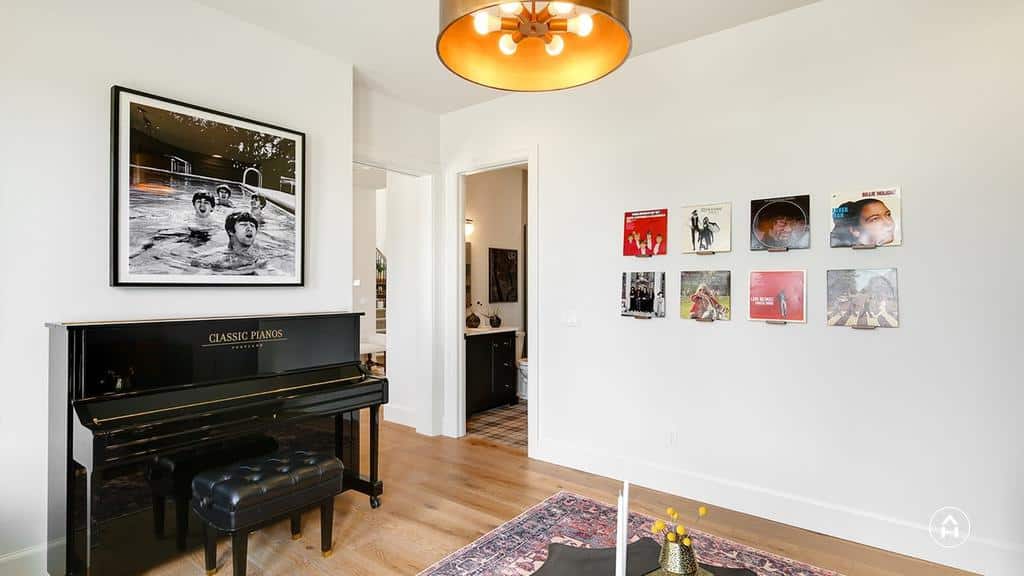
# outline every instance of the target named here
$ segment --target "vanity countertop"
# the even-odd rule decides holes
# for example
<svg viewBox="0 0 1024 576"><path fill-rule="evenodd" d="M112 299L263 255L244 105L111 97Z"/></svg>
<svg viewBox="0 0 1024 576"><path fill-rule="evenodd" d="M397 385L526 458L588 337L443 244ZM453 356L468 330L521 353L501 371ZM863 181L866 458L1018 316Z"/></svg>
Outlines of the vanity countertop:
<svg viewBox="0 0 1024 576"><path fill-rule="evenodd" d="M485 334L490 334L506 332L519 332L519 327L515 326L504 326L497 328L492 328L488 326L482 326L478 328L464 328L464 333L466 337L475 336Z"/></svg>

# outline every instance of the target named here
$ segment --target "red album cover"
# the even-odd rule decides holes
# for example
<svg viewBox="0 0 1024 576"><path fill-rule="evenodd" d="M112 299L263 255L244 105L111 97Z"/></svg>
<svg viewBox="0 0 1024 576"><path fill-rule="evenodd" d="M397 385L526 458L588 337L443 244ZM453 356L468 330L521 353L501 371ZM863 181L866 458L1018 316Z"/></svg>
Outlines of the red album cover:
<svg viewBox="0 0 1024 576"><path fill-rule="evenodd" d="M668 209L663 209L625 212L623 256L644 256L663 255L667 253Z"/></svg>
<svg viewBox="0 0 1024 576"><path fill-rule="evenodd" d="M805 303L806 290L805 280L806 272L802 270L791 270L789 271L752 271L750 275L749 298L749 319L754 320L801 322L806 322Z"/></svg>

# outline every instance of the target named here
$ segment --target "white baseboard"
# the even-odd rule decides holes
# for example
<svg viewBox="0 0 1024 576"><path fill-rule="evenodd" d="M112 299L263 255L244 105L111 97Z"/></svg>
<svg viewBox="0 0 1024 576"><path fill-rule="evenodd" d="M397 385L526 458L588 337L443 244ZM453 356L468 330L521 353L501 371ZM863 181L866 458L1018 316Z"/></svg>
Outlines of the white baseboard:
<svg viewBox="0 0 1024 576"><path fill-rule="evenodd" d="M590 448L546 438L530 449L530 457L587 472L623 480L623 470L629 470L630 482L649 488L797 527L940 564L991 576L1019 575L1024 563L1024 546L974 537L957 549L943 549L932 541L926 525L832 503L820 501L727 479L713 477L697 472L670 468L660 463L630 461L627 466L623 460L595 452Z"/></svg>
<svg viewBox="0 0 1024 576"><path fill-rule="evenodd" d="M384 404L383 413L383 418L387 421L414 428L416 427L416 411L406 406L397 405L392 403Z"/></svg>
<svg viewBox="0 0 1024 576"><path fill-rule="evenodd" d="M46 574L46 556L47 546L44 542L34 546L5 554L0 555L0 574L15 576L32 576L37 575L42 576Z"/></svg>

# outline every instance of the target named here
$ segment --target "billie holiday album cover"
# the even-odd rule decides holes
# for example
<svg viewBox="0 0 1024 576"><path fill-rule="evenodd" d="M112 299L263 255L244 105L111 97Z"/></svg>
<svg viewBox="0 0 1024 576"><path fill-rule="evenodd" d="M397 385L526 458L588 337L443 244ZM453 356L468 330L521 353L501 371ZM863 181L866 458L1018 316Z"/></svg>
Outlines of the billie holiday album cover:
<svg viewBox="0 0 1024 576"><path fill-rule="evenodd" d="M831 196L831 207L832 225L829 244L833 247L878 246L899 246L902 242L901 211L900 191L899 187L850 193L836 193Z"/></svg>

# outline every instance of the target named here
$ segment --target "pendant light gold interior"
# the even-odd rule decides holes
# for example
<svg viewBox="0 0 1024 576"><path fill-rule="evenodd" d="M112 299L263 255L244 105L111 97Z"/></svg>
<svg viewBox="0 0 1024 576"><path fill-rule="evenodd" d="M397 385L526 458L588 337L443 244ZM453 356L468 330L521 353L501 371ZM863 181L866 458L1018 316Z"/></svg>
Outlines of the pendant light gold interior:
<svg viewBox="0 0 1024 576"><path fill-rule="evenodd" d="M439 58L449 70L466 80L493 88L514 91L548 91L574 87L600 79L618 68L628 57L631 47L631 38L628 26L629 0L578 0L572 3L580 8L592 10L594 25L592 33L585 37L570 33L561 34L564 44L563 52L556 56L549 55L541 38L526 37L520 42L514 55L506 55L497 47L501 32L495 32L485 35L478 34L474 28L474 14L478 11L493 8L502 4L493 0L440 0L441 29L436 46Z"/></svg>

